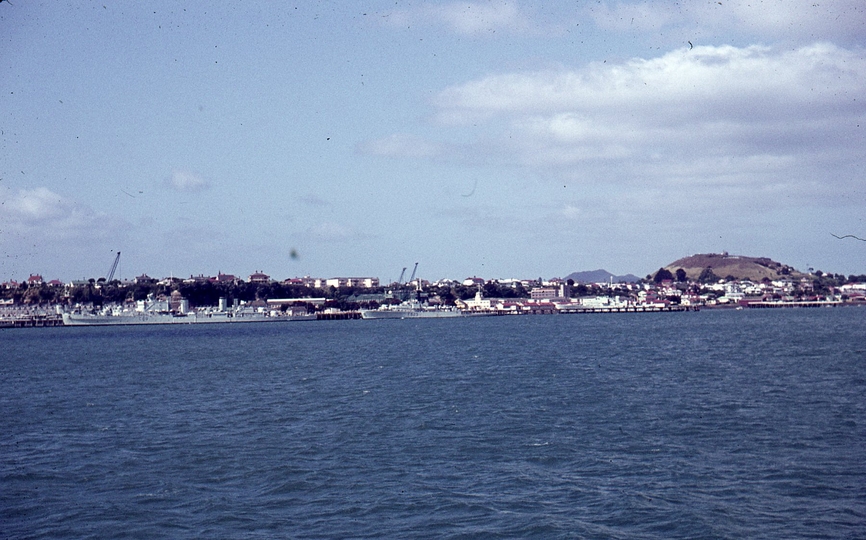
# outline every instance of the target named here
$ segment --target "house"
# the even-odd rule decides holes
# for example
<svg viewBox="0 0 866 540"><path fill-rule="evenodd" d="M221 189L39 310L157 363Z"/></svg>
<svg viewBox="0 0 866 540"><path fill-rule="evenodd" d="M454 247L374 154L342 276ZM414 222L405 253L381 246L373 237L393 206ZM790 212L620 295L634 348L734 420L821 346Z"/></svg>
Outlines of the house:
<svg viewBox="0 0 866 540"><path fill-rule="evenodd" d="M134 283L137 284L151 284L156 282L156 279L151 277L146 274L142 274L142 275L134 278Z"/></svg>
<svg viewBox="0 0 866 540"><path fill-rule="evenodd" d="M253 283L266 284L271 282L270 276L260 271L257 271L249 276L249 282Z"/></svg>
<svg viewBox="0 0 866 540"><path fill-rule="evenodd" d="M223 274L219 270L217 276L212 280L218 283L235 283L237 280L236 276L228 274Z"/></svg>
<svg viewBox="0 0 866 540"><path fill-rule="evenodd" d="M35 274L30 274L27 280L27 284L30 286L38 286L43 285L44 281L41 275Z"/></svg>

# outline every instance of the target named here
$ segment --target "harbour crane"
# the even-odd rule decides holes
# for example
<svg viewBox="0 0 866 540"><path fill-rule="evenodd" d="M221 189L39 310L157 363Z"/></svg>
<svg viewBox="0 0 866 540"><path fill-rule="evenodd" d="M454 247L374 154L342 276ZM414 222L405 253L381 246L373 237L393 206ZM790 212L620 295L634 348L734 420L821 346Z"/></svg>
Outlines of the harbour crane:
<svg viewBox="0 0 866 540"><path fill-rule="evenodd" d="M416 262L410 278L409 281L410 284L413 280L414 281L418 265L418 262Z"/></svg>
<svg viewBox="0 0 866 540"><path fill-rule="evenodd" d="M398 284L402 284L404 275L405 275L406 267L403 267L399 278L397 282Z"/></svg>
<svg viewBox="0 0 866 540"><path fill-rule="evenodd" d="M107 276L106 283L108 283L112 281L119 264L121 253L122 252L118 251L115 258L113 263Z"/></svg>

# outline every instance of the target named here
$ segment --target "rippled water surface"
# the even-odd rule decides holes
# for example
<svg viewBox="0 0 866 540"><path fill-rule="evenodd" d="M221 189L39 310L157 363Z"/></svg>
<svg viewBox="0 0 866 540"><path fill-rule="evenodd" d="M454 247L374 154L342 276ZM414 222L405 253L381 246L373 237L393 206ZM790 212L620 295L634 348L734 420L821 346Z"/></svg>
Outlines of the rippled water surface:
<svg viewBox="0 0 866 540"><path fill-rule="evenodd" d="M425 320L346 321L204 326L21 329L0 331L0 537L19 538L488 538L866 538L866 308L777 311L706 311L691 313L548 316Z"/></svg>

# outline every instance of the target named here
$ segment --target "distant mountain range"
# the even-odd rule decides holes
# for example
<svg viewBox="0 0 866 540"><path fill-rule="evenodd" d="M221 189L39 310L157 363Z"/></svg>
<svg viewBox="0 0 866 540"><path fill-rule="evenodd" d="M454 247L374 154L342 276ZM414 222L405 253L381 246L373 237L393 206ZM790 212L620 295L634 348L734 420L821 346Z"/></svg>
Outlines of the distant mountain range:
<svg viewBox="0 0 866 540"><path fill-rule="evenodd" d="M564 278L566 280L571 279L576 283L606 283L612 281L615 283L632 282L636 282L641 279L633 274L629 274L618 276L602 269L597 270L576 272L570 274Z"/></svg>

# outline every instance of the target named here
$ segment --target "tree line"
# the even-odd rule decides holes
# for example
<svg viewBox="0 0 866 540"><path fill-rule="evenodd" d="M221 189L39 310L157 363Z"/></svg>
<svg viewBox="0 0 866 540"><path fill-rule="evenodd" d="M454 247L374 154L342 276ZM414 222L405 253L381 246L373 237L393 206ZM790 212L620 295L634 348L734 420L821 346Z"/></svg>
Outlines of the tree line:
<svg viewBox="0 0 866 540"><path fill-rule="evenodd" d="M376 307L382 303L397 303L414 296L452 306L457 299L464 300L473 298L479 287L460 284L424 287L420 292L408 285L376 288L336 287L316 288L298 285L289 285L278 282L260 283L237 281L224 283L209 281L186 282L178 279L169 283L161 282L132 283L115 280L109 282L91 279L84 283L73 285L23 284L17 288L0 290L0 298L13 300L15 304L39 305L54 304L68 305L87 304L98 306L113 303L133 302L151 297L168 296L176 290L194 307L217 306L220 298L225 298L229 303L282 298L325 298L325 307L337 307L343 309L356 309L360 307ZM519 283L512 285L489 281L481 287L482 295L487 298L520 299L530 298L530 288ZM568 281L574 295L628 294L627 289L578 284ZM376 300L357 300L372 296L381 296Z"/></svg>

